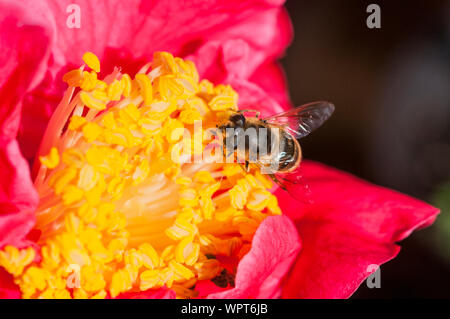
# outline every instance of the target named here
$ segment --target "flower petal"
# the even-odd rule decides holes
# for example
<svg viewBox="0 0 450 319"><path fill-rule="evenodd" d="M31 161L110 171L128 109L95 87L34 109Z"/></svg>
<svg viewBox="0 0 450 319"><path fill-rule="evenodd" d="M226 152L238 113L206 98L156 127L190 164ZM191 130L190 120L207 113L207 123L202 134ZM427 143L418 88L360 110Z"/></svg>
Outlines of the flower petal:
<svg viewBox="0 0 450 319"><path fill-rule="evenodd" d="M283 70L279 63L275 62L270 62L260 66L251 76L249 81L253 83L259 87L269 96L273 99L285 110L286 110L292 107L289 97L288 89L285 75Z"/></svg>
<svg viewBox="0 0 450 319"><path fill-rule="evenodd" d="M248 79L264 63L271 63L281 55L291 40L292 36L292 29L289 18L284 8L274 8L260 12L256 11L251 18L237 24L228 26L225 32L214 35L192 55L188 57L197 65L200 75L215 83L230 82L235 78Z"/></svg>
<svg viewBox="0 0 450 319"><path fill-rule="evenodd" d="M48 38L44 29L38 26L33 26L28 23L33 19L24 9L20 4L12 3L8 2L4 3L0 3L0 28L2 31L0 35L0 46L2 49L0 52L0 99L2 103L0 110L0 136L11 139L15 138L19 127L21 107L20 109L21 101L25 93L42 78L39 74L48 52L47 50Z"/></svg>
<svg viewBox="0 0 450 319"><path fill-rule="evenodd" d="M163 287L159 289L150 289L145 291L139 292L131 292L123 293L117 296L115 299L175 299L175 292L165 287Z"/></svg>
<svg viewBox="0 0 450 319"><path fill-rule="evenodd" d="M305 180L311 190L312 204L304 204L297 202L279 188L277 194L282 210L294 220L302 242L302 252L295 264L283 291L283 296L289 298L345 298L350 296L374 269L371 265L379 265L397 256L399 247L394 243L407 237L412 231L428 226L434 221L439 210L425 203L393 191L373 185L350 175L314 162L305 161L302 163Z"/></svg>
<svg viewBox="0 0 450 319"><path fill-rule="evenodd" d="M0 138L0 248L7 244L19 247L23 246L23 240L35 223L35 219L34 210L38 202L38 196L31 180L28 164L22 156L19 149L17 141Z"/></svg>
<svg viewBox="0 0 450 319"><path fill-rule="evenodd" d="M30 177L28 164L23 157L15 138L19 127L21 107L21 101L26 92L40 81L40 70L45 63L48 55L47 46L49 40L45 29L31 25L39 20L39 15L35 16L26 11L21 2L3 1L0 5L0 27L2 31L0 35L0 45L2 49L0 53L0 99L2 103L0 110L0 248L8 244L20 247L27 245L25 237L34 224L34 210L38 202L38 197Z"/></svg>
<svg viewBox="0 0 450 319"><path fill-rule="evenodd" d="M233 88L238 92L239 96L238 104L240 109L254 109L260 111L262 117L265 117L287 110L261 88L257 85L247 80L243 79L235 79L232 83Z"/></svg>
<svg viewBox="0 0 450 319"><path fill-rule="evenodd" d="M295 259L300 249L300 242L296 231L291 221L286 216L273 216L265 219L258 228L253 239L251 250L242 259L239 263L235 280L235 288L209 295L208 298L274 298L279 296L281 283L290 266Z"/></svg>
<svg viewBox="0 0 450 319"><path fill-rule="evenodd" d="M20 299L21 295L21 293L17 285L15 285L13 280L13 276L7 272L1 267L0 268L0 299Z"/></svg>
<svg viewBox="0 0 450 319"><path fill-rule="evenodd" d="M47 0L44 4L53 14L58 50L61 54L55 60L61 58L70 63L80 63L80 58L85 51L92 51L103 60L114 56L114 60L109 62L117 64L117 57L122 57L125 66L132 56L136 62L140 59L151 59L153 51L162 50L185 56L206 42L213 40L222 41L226 39L244 39L259 52L253 63L257 66L270 57L279 56L291 39L292 29L286 11L280 8L284 1L253 0L249 1L230 0L196 1L171 0L165 1L150 1L132 0L125 2L118 0L91 1L87 0L77 1L81 16L81 28L69 28L67 24L69 13L64 14L68 6L74 2L70 0L60 1Z"/></svg>

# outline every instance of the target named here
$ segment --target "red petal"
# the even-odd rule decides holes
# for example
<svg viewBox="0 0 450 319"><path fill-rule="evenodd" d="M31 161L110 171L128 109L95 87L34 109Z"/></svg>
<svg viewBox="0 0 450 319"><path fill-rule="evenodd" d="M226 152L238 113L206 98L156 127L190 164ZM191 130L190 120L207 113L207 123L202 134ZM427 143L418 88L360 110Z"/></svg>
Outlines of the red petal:
<svg viewBox="0 0 450 319"><path fill-rule="evenodd" d="M289 97L285 74L283 70L280 65L276 62L270 62L272 63L267 63L259 67L252 75L249 80L251 82L257 85L280 105L286 110L292 107Z"/></svg>
<svg viewBox="0 0 450 319"><path fill-rule="evenodd" d="M123 293L117 296L115 299L175 299L175 292L165 287L163 287L155 290L151 289L140 292L131 292Z"/></svg>
<svg viewBox="0 0 450 319"><path fill-rule="evenodd" d="M0 248L8 244L20 247L26 245L24 238L35 222L33 212L39 200L30 177L28 164L22 156L15 138L19 126L21 100L26 92L41 79L40 71L47 54L48 38L44 29L30 24L38 20L38 17L26 12L21 3L0 3L0 45L1 49L0 54L0 99L2 103L0 110Z"/></svg>
<svg viewBox="0 0 450 319"><path fill-rule="evenodd" d="M0 268L0 299L20 299L21 297L21 293L18 287L18 286L15 285L13 280L13 276L7 272L1 267Z"/></svg>
<svg viewBox="0 0 450 319"><path fill-rule="evenodd" d="M284 1L269 1L259 0L245 1L235 0L195 1L170 0L164 1L151 1L131 0L127 1L113 0L96 1L80 0L76 2L80 8L82 28L68 28L66 23L69 15L64 13L71 0L66 1L47 1L49 10L53 13L54 32L57 34L58 50L55 54L55 60L64 59L69 63L81 63L80 58L84 52L90 50L99 56L102 60L114 57L113 63L118 63L117 58L121 57L125 65L133 57L136 63L140 59L150 59L155 50L167 50L175 54L188 55L201 45L211 40L244 39L258 52L253 63L257 66L270 57L277 56L284 50L291 38L292 29L286 12L279 9Z"/></svg>
<svg viewBox="0 0 450 319"><path fill-rule="evenodd" d="M287 110L261 88L257 85L247 80L243 79L235 79L232 83L233 88L239 93L239 98L238 103L240 109L252 109L257 110L261 112L261 116L264 117L278 113Z"/></svg>
<svg viewBox="0 0 450 319"><path fill-rule="evenodd" d="M306 161L302 163L305 180L311 190L312 204L302 204L293 199L280 189L277 194L283 212L293 218L302 241L302 251L295 264L283 291L283 296L289 298L345 298L350 296L373 270L369 265L379 265L395 257L399 250L395 242L404 239L413 231L430 225L435 219L439 210L425 203L393 191L373 185L350 175L317 163Z"/></svg>
<svg viewBox="0 0 450 319"><path fill-rule="evenodd" d="M300 249L300 242L296 231L291 221L286 216L273 216L265 219L261 224L255 234L252 244L251 250L243 257L238 266L235 281L235 288L225 291L209 295L208 298L274 298L279 296L281 283L290 266L295 259Z"/></svg>
<svg viewBox="0 0 450 319"><path fill-rule="evenodd" d="M44 29L36 26L31 26L27 24L31 18L19 4L9 4L0 3L0 29L2 30L0 36L0 98L2 105L0 109L0 136L11 139L15 138L18 130L20 119L20 103L24 95L29 89L33 85L42 78L39 71L41 70L47 51L48 38Z"/></svg>
<svg viewBox="0 0 450 319"><path fill-rule="evenodd" d="M292 30L289 18L284 8L275 8L261 11L256 10L252 17L240 23L229 25L224 33L220 33L211 37L208 42L198 49L194 55L187 57L195 62L201 76L215 83L228 83L233 81L233 79L247 79L265 62L270 63L281 55L289 43L292 37Z"/></svg>
<svg viewBox="0 0 450 319"><path fill-rule="evenodd" d="M17 246L23 246L23 239L33 226L35 222L34 210L38 202L38 196L31 181L28 163L23 159L16 140L5 140L0 137L0 248L7 244Z"/></svg>

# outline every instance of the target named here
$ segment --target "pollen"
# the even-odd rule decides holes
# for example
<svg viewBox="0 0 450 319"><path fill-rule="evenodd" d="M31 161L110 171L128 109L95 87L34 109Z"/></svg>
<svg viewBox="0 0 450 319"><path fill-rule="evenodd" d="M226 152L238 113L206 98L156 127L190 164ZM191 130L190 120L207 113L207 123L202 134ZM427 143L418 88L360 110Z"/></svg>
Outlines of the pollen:
<svg viewBox="0 0 450 319"><path fill-rule="evenodd" d="M85 91L81 91L80 93L80 97L81 101L86 107L100 111L105 109L106 108L106 104L101 101L96 99L91 95Z"/></svg>
<svg viewBox="0 0 450 319"><path fill-rule="evenodd" d="M86 64L88 66L97 73L100 72L100 62L97 56L91 52L86 52L83 56L83 60Z"/></svg>
<svg viewBox="0 0 450 319"><path fill-rule="evenodd" d="M41 164L51 169L55 168L59 163L60 161L60 157L58 151L56 147L52 147L49 154L46 156L41 156L40 159Z"/></svg>
<svg viewBox="0 0 450 319"><path fill-rule="evenodd" d="M63 76L63 81L65 82L70 86L78 86L81 84L82 76L82 72L80 69L76 69L71 71L70 71Z"/></svg>
<svg viewBox="0 0 450 319"><path fill-rule="evenodd" d="M239 260L249 251L254 234L260 223L268 216L281 214L276 197L268 191L273 187L271 181L254 167L248 173L235 163L212 163L207 157L194 160L205 148L208 142L204 137L230 109L237 110L238 95L230 85L215 85L205 79L201 80L194 64L165 52L156 52L152 62L133 75L122 73L118 67L104 78L99 78L100 60L90 51L82 57L89 70L76 69L65 74L63 80L69 87L70 98L65 98L50 121L39 152L35 182L40 198L34 229L40 236L34 246L26 248L7 246L0 250L0 266L12 275L24 298L114 298L123 293L158 289L164 286L176 292L178 298L194 298L200 294L196 289L198 281L218 282L225 269L220 257ZM196 127L195 121L202 121L202 127Z"/></svg>
<svg viewBox="0 0 450 319"><path fill-rule="evenodd" d="M195 121L199 121L202 118L199 111L197 109L193 108L184 110L181 112L179 117L182 122L188 124L194 124Z"/></svg>
<svg viewBox="0 0 450 319"><path fill-rule="evenodd" d="M152 100L152 84L150 80L146 74L137 74L136 77L136 81L138 82L141 92L141 94L143 98L143 102L144 106L150 106L150 104Z"/></svg>

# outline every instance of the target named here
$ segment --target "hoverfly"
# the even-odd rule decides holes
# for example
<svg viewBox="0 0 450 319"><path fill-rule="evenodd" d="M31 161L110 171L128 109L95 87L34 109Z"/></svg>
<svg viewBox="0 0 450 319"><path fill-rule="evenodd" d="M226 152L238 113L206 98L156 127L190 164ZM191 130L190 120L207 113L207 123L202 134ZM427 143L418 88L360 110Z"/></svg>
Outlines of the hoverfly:
<svg viewBox="0 0 450 319"><path fill-rule="evenodd" d="M331 116L335 108L332 103L320 101L307 104L261 119L259 112L252 110L246 110L232 111L225 121L217 126L222 135L224 155L228 157L235 153L239 163L243 163L244 169L248 171L251 162L261 169L262 173L268 174L280 187L296 197L292 192L299 189L291 186L300 183L302 177L299 169L302 158L302 151L298 140L306 136L319 127ZM244 116L249 112L254 112L255 116ZM249 130L254 134L248 134Z"/></svg>

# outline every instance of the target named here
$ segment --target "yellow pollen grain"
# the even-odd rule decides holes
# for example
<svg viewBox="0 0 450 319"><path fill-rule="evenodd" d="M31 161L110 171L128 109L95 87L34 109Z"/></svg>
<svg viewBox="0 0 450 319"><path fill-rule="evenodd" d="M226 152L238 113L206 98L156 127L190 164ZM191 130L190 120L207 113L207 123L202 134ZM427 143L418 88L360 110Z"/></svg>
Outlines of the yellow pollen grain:
<svg viewBox="0 0 450 319"><path fill-rule="evenodd" d="M160 278L159 273L157 270L147 270L143 272L142 272L140 276L140 290L144 291L145 290L152 288L157 288L161 287L163 282L162 282Z"/></svg>
<svg viewBox="0 0 450 319"><path fill-rule="evenodd" d="M175 249L175 260L180 263L186 263L186 265L192 265L197 261L199 254L200 248L199 244L194 243L192 242L192 238L187 237L182 240L179 243Z"/></svg>
<svg viewBox="0 0 450 319"><path fill-rule="evenodd" d="M270 198L271 193L263 189L257 189L251 193L250 197L247 203L247 208L251 210L258 211L260 211L264 209L267 205Z"/></svg>
<svg viewBox="0 0 450 319"><path fill-rule="evenodd" d="M184 237L193 236L197 234L198 230L196 226L188 221L184 219L177 218L173 225L164 231L166 235L174 240L178 240L184 238Z"/></svg>
<svg viewBox="0 0 450 319"><path fill-rule="evenodd" d="M195 275L190 269L180 263L176 262L175 260L171 260L169 263L169 266L172 271L178 275L183 277L186 279L190 279L194 277Z"/></svg>
<svg viewBox="0 0 450 319"><path fill-rule="evenodd" d="M159 266L159 257L157 252L150 244L146 243L140 245L139 250L141 252L142 256L143 265L147 268L149 269L153 269Z"/></svg>
<svg viewBox="0 0 450 319"><path fill-rule="evenodd" d="M194 180L195 182L204 183L210 183L215 182L215 179L214 179L209 171L197 171L194 176Z"/></svg>
<svg viewBox="0 0 450 319"><path fill-rule="evenodd" d="M126 98L130 97L131 93L132 86L132 82L131 78L128 74L124 74L121 79L120 81L122 85L123 89L123 96Z"/></svg>
<svg viewBox="0 0 450 319"><path fill-rule="evenodd" d="M97 56L91 52L86 52L83 56L83 61L93 70L98 73L99 71L100 73L100 62Z"/></svg>
<svg viewBox="0 0 450 319"><path fill-rule="evenodd" d="M240 185L235 185L229 192L231 202L231 206L237 209L243 209L247 201L248 192L246 192L244 188Z"/></svg>
<svg viewBox="0 0 450 319"><path fill-rule="evenodd" d="M97 86L99 81L98 80L97 75L98 74L93 71L89 72L87 71L83 71L82 76L82 78L80 88L85 91L90 91L94 90Z"/></svg>
<svg viewBox="0 0 450 319"><path fill-rule="evenodd" d="M63 192L62 198L65 205L69 205L78 201L82 199L83 195L83 191L77 187L72 185L68 185L67 187Z"/></svg>
<svg viewBox="0 0 450 319"><path fill-rule="evenodd" d="M95 109L100 111L105 109L106 108L106 104L100 101L95 99L90 95L87 93L83 91L80 94L80 98L83 104L89 108Z"/></svg>
<svg viewBox="0 0 450 319"><path fill-rule="evenodd" d="M192 188L187 188L179 191L180 198L179 202L180 206L189 206L193 207L197 205L198 203L198 198L196 190Z"/></svg>
<svg viewBox="0 0 450 319"><path fill-rule="evenodd" d="M97 183L100 177L100 175L91 164L85 164L81 169L79 175L78 183L78 187L83 190L88 191L94 187Z"/></svg>
<svg viewBox="0 0 450 319"><path fill-rule="evenodd" d="M212 110L216 111L232 109L235 109L237 101L233 98L228 96L216 96L209 102L209 106L210 106Z"/></svg>
<svg viewBox="0 0 450 319"><path fill-rule="evenodd" d="M141 92L143 96L145 106L149 106L151 103L153 98L152 95L153 94L152 85L147 75L143 74L137 74L135 78L139 85Z"/></svg>
<svg viewBox="0 0 450 319"><path fill-rule="evenodd" d="M0 251L0 264L9 272L14 275L22 273L23 269L27 266L34 260L35 256L35 250L31 247L24 249L19 251L16 247L7 245L9 246L5 246L3 251Z"/></svg>
<svg viewBox="0 0 450 319"><path fill-rule="evenodd" d="M67 83L70 87L71 86L75 87L81 85L82 77L82 72L80 69L76 69L66 73L63 77L63 81Z"/></svg>
<svg viewBox="0 0 450 319"><path fill-rule="evenodd" d="M174 143L180 140L184 133L184 127L181 121L180 121L176 119L168 119L164 125L163 129L163 133L170 144Z"/></svg>
<svg viewBox="0 0 450 319"><path fill-rule="evenodd" d="M69 167L65 169L58 172L54 175L52 177L49 182L50 186L52 186L56 195L59 195L68 184L76 177L77 173L77 171L75 167Z"/></svg>
<svg viewBox="0 0 450 319"><path fill-rule="evenodd" d="M49 154L46 156L42 156L39 158L41 163L48 168L52 169L59 165L59 161L60 163L60 158L58 150L56 147L52 147Z"/></svg>
<svg viewBox="0 0 450 319"><path fill-rule="evenodd" d="M87 122L85 118L81 116L75 115L71 117L69 125L69 130L76 130L80 128L82 126Z"/></svg>
<svg viewBox="0 0 450 319"><path fill-rule="evenodd" d="M108 98L112 101L119 101L123 92L123 82L116 80L114 80L108 87L107 94Z"/></svg>
<svg viewBox="0 0 450 319"><path fill-rule="evenodd" d="M189 109L183 110L180 114L180 119L183 123L190 124L194 124L195 121L200 121L202 117L197 109L191 108L193 109Z"/></svg>
<svg viewBox="0 0 450 319"><path fill-rule="evenodd" d="M182 177L177 178L175 182L177 183L175 184L186 186L190 184L191 182L192 184L192 179L188 177L184 176Z"/></svg>
<svg viewBox="0 0 450 319"><path fill-rule="evenodd" d="M111 97L104 91L100 89L97 88L92 91L92 97L96 100L98 100L102 102L107 102L110 100L118 100L117 98Z"/></svg>
<svg viewBox="0 0 450 319"><path fill-rule="evenodd" d="M153 68L162 67L162 71L165 75L167 73L170 74L174 74L178 72L178 66L174 57L170 53L166 52L157 52L154 54L153 61Z"/></svg>
<svg viewBox="0 0 450 319"><path fill-rule="evenodd" d="M166 100L181 98L184 92L184 87L175 80L173 76L167 75L163 76L162 76L158 79L157 86L158 90L161 92L165 99Z"/></svg>
<svg viewBox="0 0 450 319"><path fill-rule="evenodd" d="M83 134L87 141L90 143L94 141L99 137L102 132L102 131L101 127L97 124L92 122L90 122L86 124L82 129Z"/></svg>

